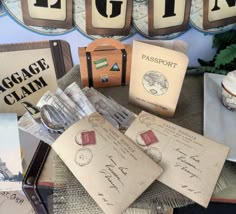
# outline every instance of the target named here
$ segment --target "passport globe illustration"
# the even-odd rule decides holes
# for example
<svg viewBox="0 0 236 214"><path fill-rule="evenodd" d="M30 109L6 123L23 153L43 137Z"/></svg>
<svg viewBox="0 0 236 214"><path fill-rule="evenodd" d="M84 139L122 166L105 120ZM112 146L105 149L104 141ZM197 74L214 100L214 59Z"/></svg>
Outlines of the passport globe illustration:
<svg viewBox="0 0 236 214"><path fill-rule="evenodd" d="M164 95L168 90L169 86L169 83L166 77L161 73L157 71L149 71L144 74L142 82L143 82L143 86L147 92L148 92L153 95L158 96Z"/></svg>

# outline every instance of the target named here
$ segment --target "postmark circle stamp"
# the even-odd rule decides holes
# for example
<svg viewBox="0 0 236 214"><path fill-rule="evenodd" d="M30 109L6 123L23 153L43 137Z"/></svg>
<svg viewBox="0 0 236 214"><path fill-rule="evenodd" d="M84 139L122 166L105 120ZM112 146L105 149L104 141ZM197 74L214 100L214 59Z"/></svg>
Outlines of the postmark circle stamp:
<svg viewBox="0 0 236 214"><path fill-rule="evenodd" d="M91 150L92 149L86 148L81 148L77 150L75 157L75 162L78 166L83 167L87 165L91 162L93 158L93 154Z"/></svg>
<svg viewBox="0 0 236 214"><path fill-rule="evenodd" d="M148 113L145 112L143 113L139 116L139 119L140 123L144 124L148 126L155 124L155 117L154 119L153 115L151 115Z"/></svg>
<svg viewBox="0 0 236 214"><path fill-rule="evenodd" d="M151 159L157 163L160 163L162 159L162 155L159 149L155 147L150 147L144 151Z"/></svg>
<svg viewBox="0 0 236 214"><path fill-rule="evenodd" d="M161 73L157 71L149 71L144 74L142 82L143 82L143 86L147 92L155 96L159 96L163 95L167 92L169 87L169 83L166 77Z"/></svg>
<svg viewBox="0 0 236 214"><path fill-rule="evenodd" d="M94 114L92 115L88 118L88 122L93 126L95 127L100 126L105 123L105 118L98 114Z"/></svg>

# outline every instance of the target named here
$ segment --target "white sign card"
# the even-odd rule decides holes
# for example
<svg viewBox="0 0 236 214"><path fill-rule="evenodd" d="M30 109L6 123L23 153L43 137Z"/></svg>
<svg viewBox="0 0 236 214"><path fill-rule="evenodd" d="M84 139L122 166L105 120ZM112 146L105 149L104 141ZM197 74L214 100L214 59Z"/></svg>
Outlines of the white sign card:
<svg viewBox="0 0 236 214"><path fill-rule="evenodd" d="M15 114L6 114L0 113L0 134L1 138L0 145L0 191L10 191L21 190L21 182L23 177L22 172L22 165L20 147L19 135L17 121L17 115Z"/></svg>

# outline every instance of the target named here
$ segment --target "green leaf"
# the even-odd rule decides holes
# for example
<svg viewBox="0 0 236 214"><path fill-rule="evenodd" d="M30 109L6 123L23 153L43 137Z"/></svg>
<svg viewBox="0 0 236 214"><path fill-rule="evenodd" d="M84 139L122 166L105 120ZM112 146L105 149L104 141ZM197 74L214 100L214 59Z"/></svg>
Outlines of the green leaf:
<svg viewBox="0 0 236 214"><path fill-rule="evenodd" d="M214 35L213 40L213 48L223 49L227 46L231 44L236 44L236 30L231 30L229 31L228 31L224 33Z"/></svg>
<svg viewBox="0 0 236 214"><path fill-rule="evenodd" d="M202 66L214 66L214 62L212 61L206 61L202 59L198 59L199 64Z"/></svg>
<svg viewBox="0 0 236 214"><path fill-rule="evenodd" d="M215 67L218 68L222 65L225 65L233 61L236 57L236 44L233 44L227 47L226 48L226 49L220 51L218 55L216 57L215 63Z"/></svg>
<svg viewBox="0 0 236 214"><path fill-rule="evenodd" d="M216 69L215 67L207 66L202 66L195 69L200 72L213 73L220 74L224 74L224 75L228 73L230 71L223 69Z"/></svg>
<svg viewBox="0 0 236 214"><path fill-rule="evenodd" d="M204 72L207 73L211 73L222 74L226 75L230 70L224 69L216 69L215 67L207 66L201 66L199 67L188 67L187 71L189 72L187 73L193 73L195 74L199 72L200 73Z"/></svg>
<svg viewBox="0 0 236 214"><path fill-rule="evenodd" d="M215 73L215 68L211 66L202 66L196 69L203 72Z"/></svg>

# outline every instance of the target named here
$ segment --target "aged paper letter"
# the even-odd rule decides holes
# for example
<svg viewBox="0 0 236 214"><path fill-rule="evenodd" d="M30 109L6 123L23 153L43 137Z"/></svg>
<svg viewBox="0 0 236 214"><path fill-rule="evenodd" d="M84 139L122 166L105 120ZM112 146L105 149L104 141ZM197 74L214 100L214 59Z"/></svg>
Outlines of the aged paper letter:
<svg viewBox="0 0 236 214"><path fill-rule="evenodd" d="M144 153L130 140L111 125L98 113L95 113L82 119L72 126L55 141L52 146L59 156L91 196L106 214L119 214L123 212L161 173L162 169Z"/></svg>
<svg viewBox="0 0 236 214"><path fill-rule="evenodd" d="M150 114L145 112L142 112L128 129L126 135L132 140L141 148L164 169L163 174L157 179L161 182L201 205L207 207L216 183L226 158L229 151L229 148L224 145L219 144L193 132Z"/></svg>

